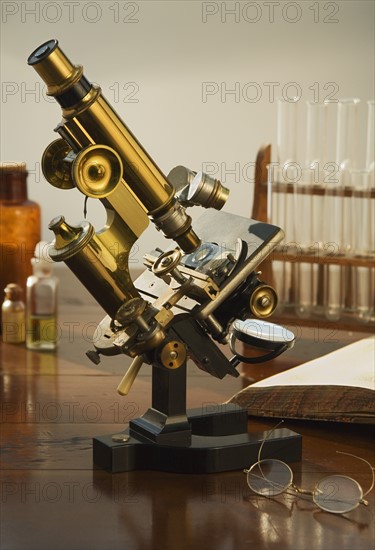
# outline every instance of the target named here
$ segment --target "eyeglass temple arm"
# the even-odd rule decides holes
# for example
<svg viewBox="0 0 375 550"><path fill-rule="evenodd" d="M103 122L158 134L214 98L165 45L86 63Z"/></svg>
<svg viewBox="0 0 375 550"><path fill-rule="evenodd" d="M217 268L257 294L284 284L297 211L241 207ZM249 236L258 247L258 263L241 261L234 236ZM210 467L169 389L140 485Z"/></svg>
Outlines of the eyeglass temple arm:
<svg viewBox="0 0 375 550"><path fill-rule="evenodd" d="M260 446L258 453L258 458L257 462L260 462L261 460L261 455L263 447L265 443L276 429L285 421L283 420L282 420L276 424L267 435L263 440ZM248 469L244 469L242 472L247 474L250 470Z"/></svg>
<svg viewBox="0 0 375 550"><path fill-rule="evenodd" d="M369 494L374 487L375 481L374 467L365 459L353 454L341 451L336 451L336 453L345 455L353 457L359 460L360 460L368 465L372 473L372 482L370 488L363 494L363 498L364 497ZM362 498L360 502L367 506L368 504L369 503L365 500L363 499Z"/></svg>
<svg viewBox="0 0 375 550"><path fill-rule="evenodd" d="M285 421L283 420L280 421L280 422L275 425L263 440L260 446L258 453L258 462L262 461L261 460L261 454L265 443L276 429Z"/></svg>

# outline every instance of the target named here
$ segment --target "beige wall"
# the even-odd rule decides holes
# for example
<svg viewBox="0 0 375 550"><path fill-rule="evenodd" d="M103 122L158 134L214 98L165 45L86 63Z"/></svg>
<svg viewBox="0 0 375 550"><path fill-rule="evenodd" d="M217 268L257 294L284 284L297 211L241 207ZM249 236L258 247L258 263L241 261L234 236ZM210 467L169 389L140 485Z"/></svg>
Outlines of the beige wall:
<svg viewBox="0 0 375 550"><path fill-rule="evenodd" d="M324 100L330 92L333 98L357 96L362 99L361 110L362 133L359 137L362 150L365 145L366 101L374 97L374 3L370 1L229 2L171 1L109 2L72 1L55 2L2 2L1 74L2 82L1 115L1 160L25 160L31 170L29 194L42 205L44 239L52 239L47 227L49 219L62 212L71 223L82 219L83 196L75 191L59 191L48 185L40 174L39 163L43 149L56 137L52 130L60 119L60 108L45 97L41 83L36 74L25 62L30 52L42 42L57 37L62 48L74 62L83 64L88 78L101 84L104 93L162 169L167 173L174 165L183 164L197 170L209 164L232 190L225 209L246 216L251 210L252 171L247 164L254 160L259 144L276 141L276 97L300 94L299 155L303 160L305 100ZM142 238L133 260L140 264L142 254L157 243L162 244L161 236L151 227ZM103 219L101 204L89 203L89 217L99 229ZM194 209L194 218L202 213Z"/></svg>

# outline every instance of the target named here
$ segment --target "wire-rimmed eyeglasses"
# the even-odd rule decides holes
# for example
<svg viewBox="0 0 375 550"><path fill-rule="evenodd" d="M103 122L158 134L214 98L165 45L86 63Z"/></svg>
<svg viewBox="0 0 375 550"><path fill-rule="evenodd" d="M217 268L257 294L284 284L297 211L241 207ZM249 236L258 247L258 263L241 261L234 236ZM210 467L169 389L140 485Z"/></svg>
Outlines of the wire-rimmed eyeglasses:
<svg viewBox="0 0 375 550"><path fill-rule="evenodd" d="M326 476L317 483L313 490L304 490L293 483L293 472L287 463L277 459L261 459L262 450L265 443L272 433L281 423L280 421L269 433L260 446L258 454L258 460L248 469L243 471L247 474L247 482L250 489L256 494L270 498L274 497L291 489L300 495L310 495L314 503L321 509L330 513L341 514L352 511L361 504L367 506L368 502L364 499L374 487L374 469L368 461L353 454L339 451L337 453L353 457L367 464L370 468L372 475L372 482L370 488L364 493L360 484L353 478L338 474Z"/></svg>

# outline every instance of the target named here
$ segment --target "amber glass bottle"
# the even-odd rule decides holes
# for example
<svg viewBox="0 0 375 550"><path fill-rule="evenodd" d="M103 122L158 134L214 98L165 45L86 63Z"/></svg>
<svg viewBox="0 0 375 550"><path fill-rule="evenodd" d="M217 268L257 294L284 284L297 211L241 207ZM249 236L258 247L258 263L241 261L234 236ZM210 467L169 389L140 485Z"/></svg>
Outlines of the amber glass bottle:
<svg viewBox="0 0 375 550"><path fill-rule="evenodd" d="M32 274L31 260L36 245L40 240L40 209L38 203L28 200L27 187L27 171L25 163L0 163L0 289L4 289L10 282L20 285L23 293L22 298L25 302L26 279Z"/></svg>

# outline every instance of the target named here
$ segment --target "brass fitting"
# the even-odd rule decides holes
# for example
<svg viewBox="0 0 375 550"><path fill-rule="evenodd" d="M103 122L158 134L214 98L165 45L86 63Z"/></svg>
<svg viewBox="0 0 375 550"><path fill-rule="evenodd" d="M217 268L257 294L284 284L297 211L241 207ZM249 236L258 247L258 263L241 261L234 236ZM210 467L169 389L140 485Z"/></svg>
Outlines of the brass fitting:
<svg viewBox="0 0 375 550"><path fill-rule="evenodd" d="M277 295L275 291L270 285L261 284L255 288L250 297L250 304L249 302L250 309L253 315L259 318L265 318L269 317L273 313L277 306L278 300Z"/></svg>

